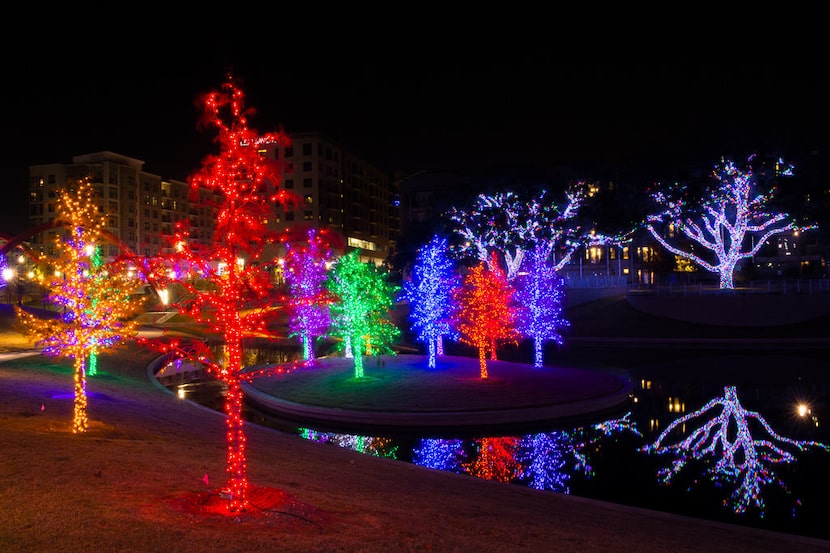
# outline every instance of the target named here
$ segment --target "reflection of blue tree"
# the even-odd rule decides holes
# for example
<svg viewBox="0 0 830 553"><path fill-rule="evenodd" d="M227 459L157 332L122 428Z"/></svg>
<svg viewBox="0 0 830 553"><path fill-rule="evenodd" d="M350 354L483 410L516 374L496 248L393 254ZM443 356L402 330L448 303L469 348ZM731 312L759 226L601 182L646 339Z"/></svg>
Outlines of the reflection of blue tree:
<svg viewBox="0 0 830 553"><path fill-rule="evenodd" d="M570 493L569 482L572 475L578 472L590 477L594 472L588 460L588 450L596 446L601 439L617 432L631 432L640 435L629 419L630 412L622 417L608 420L588 427L581 427L571 431L558 431L528 435L522 438L517 456L523 466L522 479L531 487L538 489L546 489L563 493Z"/></svg>
<svg viewBox="0 0 830 553"><path fill-rule="evenodd" d="M527 485L536 489L546 489L564 493L569 493L568 483L570 476L568 463L570 458L575 460L573 467L577 470L582 470L587 474L590 470L584 455L575 449L571 433L563 431L533 434L524 437L521 442L519 452L517 456L523 465L522 478L527 480Z"/></svg>
<svg viewBox="0 0 830 553"><path fill-rule="evenodd" d="M412 462L417 465L458 473L462 472L462 465L465 460L465 454L463 448L464 440L456 439L422 439L417 447L413 448L413 455Z"/></svg>
<svg viewBox="0 0 830 553"><path fill-rule="evenodd" d="M715 481L737 486L728 499L736 513L742 514L751 506L756 507L762 517L765 511L765 507L761 492L764 487L774 483L786 491L786 486L773 470L774 465L795 462L795 455L783 448L788 446L799 451L814 447L830 450L827 445L811 441L798 441L778 435L757 412L747 410L739 403L735 386L726 386L724 390L724 396L714 398L698 410L683 416L671 423L658 437L654 443L643 448L647 453L670 454L675 456L671 466L661 469L658 475L663 484L669 484L674 476L692 460L711 458L715 463L707 471ZM720 413L709 419L680 442L664 445L664 441L680 426L717 408L721 408ZM750 425L753 421L759 424L770 439L754 439L750 431Z"/></svg>

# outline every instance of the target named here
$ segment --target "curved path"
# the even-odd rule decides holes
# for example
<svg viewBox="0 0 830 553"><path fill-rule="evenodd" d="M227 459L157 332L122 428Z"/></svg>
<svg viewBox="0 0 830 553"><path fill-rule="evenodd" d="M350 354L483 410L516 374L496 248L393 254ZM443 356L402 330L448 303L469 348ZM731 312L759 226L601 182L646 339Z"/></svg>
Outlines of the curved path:
<svg viewBox="0 0 830 553"><path fill-rule="evenodd" d="M366 359L363 379L354 379L353 359L336 358L316 360L311 366L293 365L287 374L264 374L243 385L247 400L262 410L281 418L342 431L426 432L459 431L529 428L535 425L569 425L577 421L598 422L608 414L622 411L629 404L632 385L626 374L562 367L534 368L530 365L503 361L488 361L488 379L480 378L477 358L441 356L435 369L428 369L426 356L402 354ZM265 366L250 370L268 370Z"/></svg>

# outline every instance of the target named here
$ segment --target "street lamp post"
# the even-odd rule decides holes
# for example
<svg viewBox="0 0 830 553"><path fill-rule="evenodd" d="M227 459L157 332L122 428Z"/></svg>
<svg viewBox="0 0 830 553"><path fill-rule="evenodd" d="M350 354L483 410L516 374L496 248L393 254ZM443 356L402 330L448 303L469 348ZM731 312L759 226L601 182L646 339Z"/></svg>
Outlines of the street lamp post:
<svg viewBox="0 0 830 553"><path fill-rule="evenodd" d="M6 284L7 294L7 302L11 304L11 293L9 289L11 283L15 276L15 271L10 267L5 267L2 272L2 276Z"/></svg>

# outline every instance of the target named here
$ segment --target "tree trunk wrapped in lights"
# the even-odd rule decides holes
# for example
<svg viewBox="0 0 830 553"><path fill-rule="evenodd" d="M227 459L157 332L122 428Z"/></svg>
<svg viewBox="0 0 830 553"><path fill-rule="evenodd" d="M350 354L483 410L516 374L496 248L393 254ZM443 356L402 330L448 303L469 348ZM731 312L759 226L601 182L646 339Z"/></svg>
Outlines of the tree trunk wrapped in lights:
<svg viewBox="0 0 830 553"><path fill-rule="evenodd" d="M342 338L344 347L350 347L354 360L354 379L364 379L363 362L363 355L371 353L378 355L391 352L390 345L400 335L400 331L388 318L399 288L387 281L387 274L370 262L360 262L360 250L352 250L337 261L328 276L326 287L335 298L331 306L332 322L332 333Z"/></svg>
<svg viewBox="0 0 830 553"><path fill-rule="evenodd" d="M656 211L645 219L645 227L661 246L671 253L719 276L719 289L734 289L734 274L741 262L756 255L770 238L777 235L814 228L814 225L799 225L786 213L767 210L776 192L775 183L782 178L793 175L793 168L779 159L767 166L758 163L755 156L751 156L743 170L730 160L724 160L716 165L711 175L712 182L701 199L691 199L686 185L657 186L650 196ZM772 182L767 191L761 190L761 185ZM695 252L695 245L700 246Z"/></svg>
<svg viewBox="0 0 830 553"><path fill-rule="evenodd" d="M202 98L205 126L216 130L219 153L204 158L201 168L189 180L191 198L213 214L215 219L214 235L208 244L191 239L188 220L177 222L170 254L154 259L152 279L161 287L176 282L186 290L190 302L175 304L178 309L221 337L225 350L224 359L213 359L210 349L203 343L182 344L175 341L152 345L164 351L202 363L215 376L227 386L224 408L227 427L227 484L221 495L228 498L228 512L233 513L249 509L249 488L243 413L242 381L263 375L261 371L243 371L244 341L247 337L269 335L269 323L276 314L275 304L279 304L272 269L263 255L279 241L279 236L265 226L276 204L288 202L289 196L281 187L282 172L279 163L260 154L257 148L264 143L287 146L290 140L283 131L261 135L247 126L249 111L245 108L243 92L230 74L219 91L210 92ZM281 372L288 369L278 368L270 372ZM197 287L196 282L206 283Z"/></svg>
<svg viewBox="0 0 830 553"><path fill-rule="evenodd" d="M548 258L548 254L544 249L537 247L529 252L525 259L525 273L516 278L517 329L524 335L532 339L534 346L534 366L540 369L543 365L543 343L551 339L560 345L564 342L561 332L562 328L569 326L569 322L563 317L564 286L563 279L557 275Z"/></svg>
<svg viewBox="0 0 830 553"><path fill-rule="evenodd" d="M409 301L409 317L412 321L412 327L417 333L417 340L427 343L428 355L428 368L436 368L436 356L442 354L441 339L445 334L456 340L457 334L452 325L454 307L452 299L452 291L458 287L458 277L454 270L453 262L447 257L449 249L447 239L435 235L429 243L419 250L418 259L413 269L411 278L404 282L400 299Z"/></svg>
<svg viewBox="0 0 830 553"><path fill-rule="evenodd" d="M490 349L495 349L499 344L516 343L519 335L515 328L515 317L512 305L514 290L508 283L504 273L494 260L489 266L496 266L495 271L482 262L475 266L463 277L461 286L454 291L453 297L457 306L456 325L461 341L478 349L480 366L480 378L488 378L486 352ZM491 358L495 359L495 353L491 351Z"/></svg>
<svg viewBox="0 0 830 553"><path fill-rule="evenodd" d="M300 337L304 361L314 361L313 341L327 332L331 322L329 310L331 299L325 287L328 271L327 265L333 261L333 254L323 240L320 231L313 228L306 231L307 242L299 247L286 242L287 253L285 257L284 275L289 287L290 298L288 303L289 319L289 329L292 334Z"/></svg>
<svg viewBox="0 0 830 553"><path fill-rule="evenodd" d="M59 197L56 222L66 228L66 235L58 238L54 246L58 256L49 260L54 270L44 283L48 291L48 301L61 309L62 314L55 318L40 318L17 306L16 309L28 332L36 337L36 343L46 355L65 356L74 359L74 403L72 431L76 433L86 432L89 426L86 388L88 367L85 361L97 353L111 350L135 334L138 322L131 318L141 309L141 301L130 297L131 283L125 268L116 262L104 268L96 261L95 252L101 240L105 218L99 214L93 200L94 189L87 181L70 184Z"/></svg>

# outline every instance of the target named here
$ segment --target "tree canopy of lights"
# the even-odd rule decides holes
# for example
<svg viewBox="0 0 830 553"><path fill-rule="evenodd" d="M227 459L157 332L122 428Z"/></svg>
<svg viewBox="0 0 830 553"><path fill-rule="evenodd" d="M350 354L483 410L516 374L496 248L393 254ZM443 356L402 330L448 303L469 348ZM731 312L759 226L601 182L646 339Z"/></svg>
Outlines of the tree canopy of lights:
<svg viewBox="0 0 830 553"><path fill-rule="evenodd" d="M329 308L330 298L324 285L328 275L327 265L333 261L333 255L317 229L312 228L307 231L307 242L298 246L286 244L287 252L285 258L284 275L289 287L289 332L300 337L303 351L303 359L311 362L314 358L313 341L327 332L331 323Z"/></svg>
<svg viewBox="0 0 830 553"><path fill-rule="evenodd" d="M447 471L459 473L463 472L462 466L466 461L463 439L456 439L424 438L413 449L412 462L417 465Z"/></svg>
<svg viewBox="0 0 830 553"><path fill-rule="evenodd" d="M645 227L661 246L671 253L689 261L705 270L719 275L721 289L734 289L734 272L742 261L754 257L771 237L785 233L810 229L813 225L799 226L787 213L768 210L776 191L776 182L793 174L793 167L779 159L772 164L756 163L756 156L750 156L742 169L731 160L723 159L714 168L710 176L712 181L700 201L689 201L688 187L681 185L657 186L650 194L655 213L646 216ZM774 183L765 190L760 188L767 183Z"/></svg>
<svg viewBox="0 0 830 553"><path fill-rule="evenodd" d="M277 162L259 153L259 144L266 143L287 146L290 138L282 131L261 135L248 126L248 117L253 111L245 107L244 93L231 74L219 89L201 97L204 128L215 130L218 153L205 156L201 167L188 180L192 200L214 214L215 224L213 236L207 244L191 238L187 220L177 222L171 245L172 253L158 258L153 276L158 286L165 286L173 280L186 289L190 301L176 304L177 309L222 338L226 352L221 359L214 359L209 348L203 343L181 344L175 341L156 344L161 350L200 362L227 387L224 405L227 430L227 486L222 492L228 498L229 513L249 510L249 487L243 412L243 395L241 383L260 374L254 371L244 371L244 338L269 334L269 323L276 315L276 284L264 256L279 242L279 236L268 229L267 222L276 204L288 201L288 196L280 187L282 172ZM207 286L196 286L189 275L198 273Z"/></svg>
<svg viewBox="0 0 830 553"><path fill-rule="evenodd" d="M370 262L360 261L360 250L355 249L340 257L330 271L325 286L334 297L331 305L332 333L340 337L351 350L354 361L354 379L364 379L363 355L377 355L390 352L389 346L400 334L400 330L389 320L390 310L399 291L399 287L387 281L387 273Z"/></svg>
<svg viewBox="0 0 830 553"><path fill-rule="evenodd" d="M590 195L591 187L582 181L568 188L564 204L560 207L547 199L547 191L542 191L535 197L525 199L513 192L503 192L492 195L479 194L470 211L452 207L447 214L454 231L463 241L457 252L463 256L473 253L480 262L492 263L492 251L497 251L505 260L507 280L512 280L519 272L525 253L530 249L540 247L553 257L556 271L566 264L582 243L583 228L577 217L581 206Z"/></svg>
<svg viewBox="0 0 830 553"><path fill-rule="evenodd" d="M517 453L517 457L522 467L521 480L534 489L546 489L569 494L569 482L573 473L580 472L589 478L595 474L590 463L590 454L599 450L604 439L618 433L630 433L636 436L642 436L630 419L631 412L621 417L612 419L586 427L579 427L571 431L557 431L546 433L530 434L521 439Z"/></svg>
<svg viewBox="0 0 830 553"><path fill-rule="evenodd" d="M384 457L394 459L398 459L398 446L394 444L393 440L389 438L327 432L323 432L307 428L300 428L300 436L308 440L323 443L335 445L343 448L378 457Z"/></svg>
<svg viewBox="0 0 830 553"><path fill-rule="evenodd" d="M519 437L484 437L476 440L477 444L477 453L471 461L461 464L467 473L486 480L493 480L504 483L509 483L519 478L522 472L521 464L516 456L519 445Z"/></svg>
<svg viewBox="0 0 830 553"><path fill-rule="evenodd" d="M489 350L491 359L496 359L496 350L499 344L517 343L519 335L515 328L515 316L513 310L513 299L515 291L510 285L497 263L493 263L494 269L489 268L485 263L480 262L463 276L461 285L453 291L453 300L457 307L455 326L459 334L460 341L478 349L480 368L480 378L488 378L486 354Z"/></svg>
<svg viewBox="0 0 830 553"><path fill-rule="evenodd" d="M440 337L448 336L456 340L457 334L452 324L454 307L452 292L459 284L458 277L454 270L454 262L448 258L449 245L447 239L436 235L431 241L419 250L417 261L413 268L411 277L405 281L399 299L409 301L409 315L418 340L426 343L428 348L428 368L435 368Z"/></svg>
<svg viewBox="0 0 830 553"><path fill-rule="evenodd" d="M77 433L87 432L89 424L87 409L87 374L86 359L96 352L105 352L113 349L135 335L138 323L133 317L142 308L142 302L129 296L130 284L125 268L116 263L103 267L95 264L94 251L101 239L106 217L99 214L93 198L94 190L87 181L81 181L63 190L57 202L57 214L55 220L66 227L66 236L57 237L55 244L56 256L49 260L55 271L45 282L48 300L62 309L62 316L46 318L40 318L16 306L18 316L46 355L67 357L73 359L74 371L74 402L72 432Z"/></svg>
<svg viewBox="0 0 830 553"><path fill-rule="evenodd" d="M661 433L653 443L641 449L648 453L673 456L672 465L660 470L657 477L666 485L692 460L712 460L707 471L714 481L735 487L726 502L730 504L738 515L753 507L762 517L766 509L762 495L764 488L774 484L786 490L786 483L775 473L775 466L795 462L796 458L792 451L802 451L813 447L830 450L827 445L811 441L797 441L777 434L760 414L745 409L739 401L736 386L725 386L723 396L714 398L699 409L675 420ZM687 426L693 428L687 436L678 442L670 442ZM692 423L697 420L703 421L698 427L692 427ZM753 431L766 433L761 437L753 436Z"/></svg>
<svg viewBox="0 0 830 553"><path fill-rule="evenodd" d="M557 274L544 248L536 247L530 251L525 260L523 273L515 280L516 294L516 327L519 332L533 340L534 346L534 366L540 369L543 365L543 343L551 339L560 345L565 341L560 330L570 325L563 315L564 289L564 280Z"/></svg>

